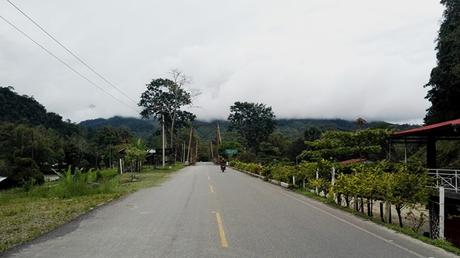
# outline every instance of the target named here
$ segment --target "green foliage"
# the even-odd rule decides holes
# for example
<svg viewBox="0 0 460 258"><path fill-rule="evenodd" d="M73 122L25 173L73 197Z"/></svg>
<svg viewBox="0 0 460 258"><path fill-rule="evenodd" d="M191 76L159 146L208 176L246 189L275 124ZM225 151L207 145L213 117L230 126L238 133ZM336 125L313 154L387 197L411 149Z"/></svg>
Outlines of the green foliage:
<svg viewBox="0 0 460 258"><path fill-rule="evenodd" d="M145 160L146 156L146 149L145 145L140 138L138 140L134 142L127 146L125 150L126 154L124 158L125 162L125 166L127 166L128 167L130 171L136 171L140 172L141 168L140 164Z"/></svg>
<svg viewBox="0 0 460 258"><path fill-rule="evenodd" d="M263 166L259 164L255 163L246 163L235 160L230 162L230 165L238 169L250 172L257 174L262 175L263 170Z"/></svg>
<svg viewBox="0 0 460 258"><path fill-rule="evenodd" d="M22 186L27 184L27 187L36 183L40 184L44 182L44 177L39 168L33 159L27 158L15 158L13 163L10 169L6 175L9 181L14 185Z"/></svg>
<svg viewBox="0 0 460 258"><path fill-rule="evenodd" d="M54 130L39 126L35 127L24 124L0 123L0 159L4 159L10 163L14 163L15 158L30 158L37 164L42 171L46 171L47 167L52 164L63 158L64 154L62 146L64 145L58 134L56 134Z"/></svg>
<svg viewBox="0 0 460 258"><path fill-rule="evenodd" d="M155 130L155 128L159 128L158 122L152 119L148 120L144 119L140 119L132 117L125 117L116 116L106 119L102 118L86 120L79 123L80 126L87 129L89 131L93 131L102 128L106 127L111 128L122 128L126 130L131 132L134 136L142 138L145 140L149 138L152 134L152 130Z"/></svg>
<svg viewBox="0 0 460 258"><path fill-rule="evenodd" d="M173 80L160 78L152 80L147 86L147 89L142 93L140 101L138 105L144 109L140 113L143 118L152 118L161 119L159 124L164 124L170 136L169 145L171 149L175 148L174 137L178 133L178 129L182 128L190 124L196 117L195 115L187 111L183 110L183 107L191 105L192 101L191 93L189 92L183 87L187 80L181 72L176 71L172 71Z"/></svg>
<svg viewBox="0 0 460 258"><path fill-rule="evenodd" d="M116 173L112 172L117 170L109 170L103 173L99 172L92 171L84 172L77 170L75 174L72 174L70 168L64 175L64 177L59 180L56 186L51 189L47 194L53 196L61 198L69 198L77 196L89 195L91 194L110 193L116 191L119 184L119 179Z"/></svg>
<svg viewBox="0 0 460 258"><path fill-rule="evenodd" d="M272 178L279 181L286 182L290 182L292 177L293 176L295 172L295 168L293 166L285 165L276 165L272 167Z"/></svg>
<svg viewBox="0 0 460 258"><path fill-rule="evenodd" d="M269 135L267 140L260 143L259 147L259 151L257 154L257 160L262 163L266 164L274 161L284 161L286 158L286 154L288 147L289 149L290 141L281 134L276 132Z"/></svg>
<svg viewBox="0 0 460 258"><path fill-rule="evenodd" d="M304 137L305 141L313 141L317 140L321 137L322 131L316 127L310 127L306 129L304 133Z"/></svg>
<svg viewBox="0 0 460 258"><path fill-rule="evenodd" d="M225 140L227 141L223 141L219 148L218 152L220 156L222 156L228 159L229 158L227 154L226 155L225 150L231 149L232 150L237 150L237 155L243 151L243 146L237 141L231 141Z"/></svg>
<svg viewBox="0 0 460 258"><path fill-rule="evenodd" d="M255 153L259 151L259 147L262 142L267 140L270 134L274 131L275 125L275 116L271 107L267 107L266 105L257 103L239 102L235 102L230 108L230 114L228 118L230 125L229 130L235 130L244 138L246 146Z"/></svg>
<svg viewBox="0 0 460 258"><path fill-rule="evenodd" d="M33 125L41 125L47 128L51 128L63 135L70 135L75 133L79 133L80 129L74 124L62 121L62 117L57 114L51 112L47 112L44 106L39 103L32 97L17 94L12 87L0 87L0 122L21 123L25 123Z"/></svg>
<svg viewBox="0 0 460 258"><path fill-rule="evenodd" d="M318 140L305 142L307 149L300 154L299 158L310 161L314 161L322 159L345 160L355 158L364 158L372 160L378 160L385 157L386 153L386 147L388 138L391 133L392 132L385 129L366 129L353 132L333 131L324 132Z"/></svg>
<svg viewBox="0 0 460 258"><path fill-rule="evenodd" d="M402 223L401 211L403 207L419 204L424 204L428 201L429 191L428 186L430 182L426 171L419 165L410 164L412 165L389 163L384 161L374 164L365 164L354 166L352 174L340 174L337 179L334 188L335 192L343 194L347 196L363 197L369 200L377 200L388 201L395 205L398 215L401 227L403 226Z"/></svg>
<svg viewBox="0 0 460 258"><path fill-rule="evenodd" d="M460 5L458 0L442 0L441 2L446 8L444 12L444 19L441 25L438 36L436 50L438 51L437 56L438 61L436 67L432 69L430 81L424 87L431 87L426 97L433 105L427 111L425 121L427 124L460 118L460 112L458 99L460 99L460 9Z"/></svg>

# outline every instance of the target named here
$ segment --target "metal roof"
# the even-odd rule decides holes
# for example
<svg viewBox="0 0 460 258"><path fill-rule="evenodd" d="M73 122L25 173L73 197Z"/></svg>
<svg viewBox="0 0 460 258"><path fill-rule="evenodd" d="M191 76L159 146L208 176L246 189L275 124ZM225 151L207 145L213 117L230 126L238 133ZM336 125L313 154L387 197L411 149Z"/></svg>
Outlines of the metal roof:
<svg viewBox="0 0 460 258"><path fill-rule="evenodd" d="M436 136L456 136L460 135L460 119L452 120L434 124L424 126L412 129L396 132L392 135L396 137L413 136L427 136L431 135Z"/></svg>

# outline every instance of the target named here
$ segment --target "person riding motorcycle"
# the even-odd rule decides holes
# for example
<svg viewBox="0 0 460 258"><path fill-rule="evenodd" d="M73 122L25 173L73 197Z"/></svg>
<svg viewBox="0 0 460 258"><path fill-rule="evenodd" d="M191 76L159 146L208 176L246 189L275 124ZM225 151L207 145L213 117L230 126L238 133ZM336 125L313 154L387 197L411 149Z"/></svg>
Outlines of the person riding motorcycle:
<svg viewBox="0 0 460 258"><path fill-rule="evenodd" d="M221 156L219 162L222 173L223 172L224 172L226 168L227 164L226 160L222 157Z"/></svg>

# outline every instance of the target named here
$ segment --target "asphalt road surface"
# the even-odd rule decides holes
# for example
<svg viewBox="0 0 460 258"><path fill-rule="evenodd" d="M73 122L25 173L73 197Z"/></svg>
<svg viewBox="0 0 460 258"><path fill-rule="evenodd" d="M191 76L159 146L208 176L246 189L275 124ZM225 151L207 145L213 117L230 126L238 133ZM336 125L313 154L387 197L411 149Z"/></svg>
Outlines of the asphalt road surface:
<svg viewBox="0 0 460 258"><path fill-rule="evenodd" d="M224 173L220 172L219 167L209 164L201 164L181 170L160 186L144 189L111 204L101 207L45 236L5 254L9 257L208 257L402 257L455 257L449 253L384 228L294 193L230 169Z"/></svg>

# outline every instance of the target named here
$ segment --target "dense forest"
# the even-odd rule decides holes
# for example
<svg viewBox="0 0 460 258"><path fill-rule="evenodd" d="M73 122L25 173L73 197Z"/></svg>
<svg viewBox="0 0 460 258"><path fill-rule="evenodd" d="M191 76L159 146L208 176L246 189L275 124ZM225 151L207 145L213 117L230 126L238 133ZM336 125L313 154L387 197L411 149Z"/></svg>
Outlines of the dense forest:
<svg viewBox="0 0 460 258"><path fill-rule="evenodd" d="M113 166L120 149L129 146L135 141L135 137L130 130L122 127L117 128L108 126L96 128L86 128L62 119L58 114L47 112L46 108L32 97L17 94L12 87L0 87L0 176L8 177L7 183L2 184L15 185L22 185L31 180L38 183L43 182L45 174L51 174L55 171L69 167L73 169L80 168L84 169L102 167Z"/></svg>
<svg viewBox="0 0 460 258"><path fill-rule="evenodd" d="M279 132L292 141L303 136L306 128L315 127L323 131L331 130L348 131L352 131L359 128L355 121L340 119L277 119L275 132ZM159 123L153 120L148 120L137 118L116 116L106 119L102 118L87 120L80 122L79 125L88 128L96 128L103 127L126 128L130 130L135 136L140 137L146 140L152 135L153 129L157 130L159 127ZM213 140L215 136L216 125L219 124L221 131L225 133L229 126L228 120L217 120L205 121L199 120L194 122L194 125L200 138L206 141ZM407 124L394 124L381 121L373 121L364 125L364 128L375 128L401 130L412 128L418 126Z"/></svg>

